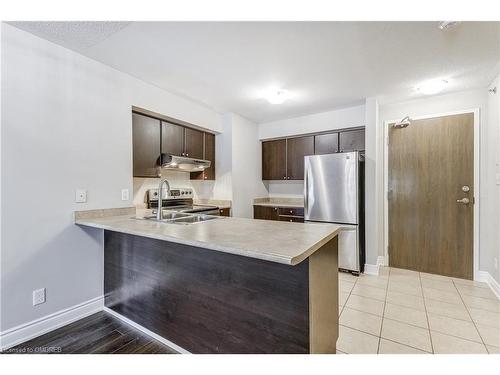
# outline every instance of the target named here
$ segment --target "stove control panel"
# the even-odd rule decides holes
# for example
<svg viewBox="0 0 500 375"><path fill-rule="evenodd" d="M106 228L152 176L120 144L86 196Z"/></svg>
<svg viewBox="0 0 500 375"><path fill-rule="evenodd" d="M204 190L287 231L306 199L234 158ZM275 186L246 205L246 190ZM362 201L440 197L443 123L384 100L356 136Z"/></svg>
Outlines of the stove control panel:
<svg viewBox="0 0 500 375"><path fill-rule="evenodd" d="M193 190L190 188L171 188L167 197L166 193L166 189L163 190L162 198L165 199L181 199L192 198L193 196ZM148 191L148 197L149 201L159 200L159 190L157 189L151 189L149 190Z"/></svg>

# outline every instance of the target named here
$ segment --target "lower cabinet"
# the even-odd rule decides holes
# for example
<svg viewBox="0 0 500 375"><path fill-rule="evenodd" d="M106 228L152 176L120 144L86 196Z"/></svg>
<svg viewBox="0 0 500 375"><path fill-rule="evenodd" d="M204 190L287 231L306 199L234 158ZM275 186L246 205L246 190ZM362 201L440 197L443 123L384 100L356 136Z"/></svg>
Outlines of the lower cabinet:
<svg viewBox="0 0 500 375"><path fill-rule="evenodd" d="M226 208L220 208L219 211L219 216L224 216L229 217L230 215L230 208L228 207Z"/></svg>
<svg viewBox="0 0 500 375"><path fill-rule="evenodd" d="M262 206L254 205L254 219L259 219L280 221L299 222L304 222L304 209L299 207L282 207Z"/></svg>

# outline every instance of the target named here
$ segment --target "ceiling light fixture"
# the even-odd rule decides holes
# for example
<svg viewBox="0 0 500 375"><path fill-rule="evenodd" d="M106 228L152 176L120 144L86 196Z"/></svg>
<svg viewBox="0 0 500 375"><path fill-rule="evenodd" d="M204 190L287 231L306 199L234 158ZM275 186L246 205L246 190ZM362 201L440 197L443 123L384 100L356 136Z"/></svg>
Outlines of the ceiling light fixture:
<svg viewBox="0 0 500 375"><path fill-rule="evenodd" d="M264 98L271 104L281 104L283 103L290 98L290 95L288 91L281 89L271 89L264 93L263 98Z"/></svg>
<svg viewBox="0 0 500 375"><path fill-rule="evenodd" d="M432 80L424 82L419 86L415 89L420 93L421 93L425 95L431 95L436 94L440 92L445 88L449 81L441 79L437 79L439 80Z"/></svg>

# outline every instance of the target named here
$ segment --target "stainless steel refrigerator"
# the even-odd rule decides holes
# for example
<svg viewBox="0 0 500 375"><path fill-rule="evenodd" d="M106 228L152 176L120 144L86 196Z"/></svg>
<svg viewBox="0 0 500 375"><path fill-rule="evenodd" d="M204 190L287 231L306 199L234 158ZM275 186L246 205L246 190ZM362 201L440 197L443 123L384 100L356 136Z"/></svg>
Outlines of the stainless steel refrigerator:
<svg viewBox="0 0 500 375"><path fill-rule="evenodd" d="M304 216L306 222L325 222L345 225L345 229L339 234L339 268L358 274L363 272L365 260L364 231L364 156L358 152L347 152L334 154L305 156L304 198L305 207Z"/></svg>

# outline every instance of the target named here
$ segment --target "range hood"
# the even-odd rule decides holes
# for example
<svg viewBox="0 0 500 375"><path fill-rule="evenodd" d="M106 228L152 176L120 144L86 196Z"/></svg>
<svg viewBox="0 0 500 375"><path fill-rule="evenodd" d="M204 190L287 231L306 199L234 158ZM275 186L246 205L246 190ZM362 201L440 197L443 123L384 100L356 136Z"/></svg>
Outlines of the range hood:
<svg viewBox="0 0 500 375"><path fill-rule="evenodd" d="M188 172L193 172L202 171L210 167L212 161L191 158L182 156L178 156L167 154L161 154L161 165L160 163L162 169L174 170Z"/></svg>

